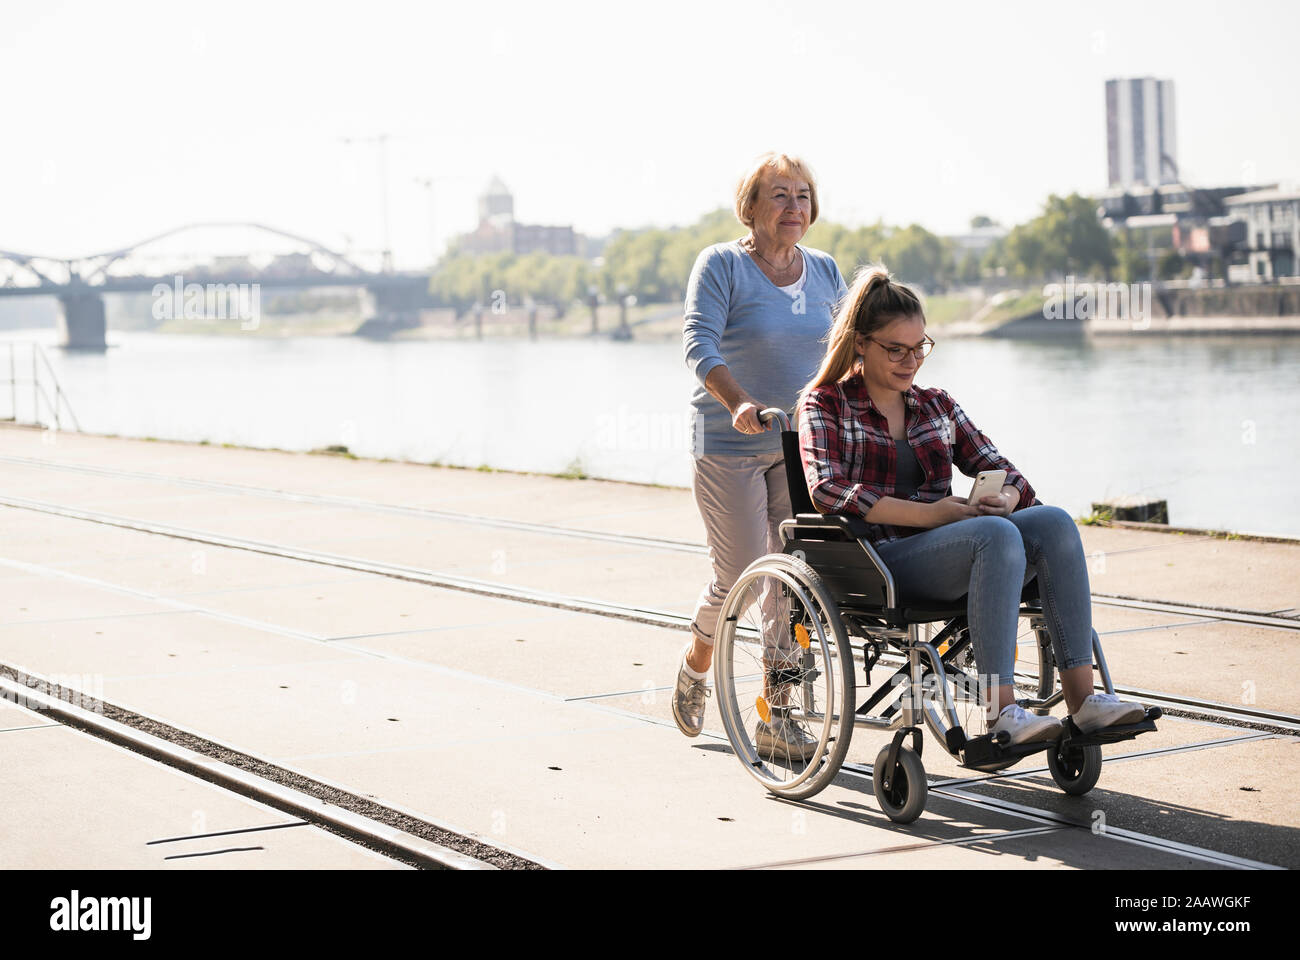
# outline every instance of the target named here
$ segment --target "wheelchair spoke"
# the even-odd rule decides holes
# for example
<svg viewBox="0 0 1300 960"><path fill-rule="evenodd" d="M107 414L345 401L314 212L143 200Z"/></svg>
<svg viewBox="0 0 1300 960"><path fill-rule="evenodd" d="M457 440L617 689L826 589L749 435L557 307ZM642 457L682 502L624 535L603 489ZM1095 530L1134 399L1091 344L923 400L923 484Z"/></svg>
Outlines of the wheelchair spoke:
<svg viewBox="0 0 1300 960"><path fill-rule="evenodd" d="M738 580L725 600L715 653L719 705L731 744L753 775L770 790L789 795L812 795L837 772L842 752L829 770L830 758L838 752L838 739L852 709L845 678L847 642L833 606L815 574L803 562L784 555L772 555L755 562Z"/></svg>

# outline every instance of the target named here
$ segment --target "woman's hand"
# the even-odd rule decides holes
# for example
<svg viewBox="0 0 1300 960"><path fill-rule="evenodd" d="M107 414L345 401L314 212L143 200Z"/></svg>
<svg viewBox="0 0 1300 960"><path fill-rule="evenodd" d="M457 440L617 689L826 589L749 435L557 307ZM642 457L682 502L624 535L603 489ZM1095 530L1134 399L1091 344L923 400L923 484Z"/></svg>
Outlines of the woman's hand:
<svg viewBox="0 0 1300 960"><path fill-rule="evenodd" d="M937 527L980 515L979 509L975 506L967 504L965 498L954 496L950 496L927 505L930 509L930 516L933 521L932 527Z"/></svg>
<svg viewBox="0 0 1300 960"><path fill-rule="evenodd" d="M1019 491L1009 485L1003 487L1001 494L985 496L981 499L978 505L978 511L980 515L1009 516L1014 510L1019 498Z"/></svg>
<svg viewBox="0 0 1300 960"><path fill-rule="evenodd" d="M764 407L756 402L736 381L725 365L719 365L710 370L705 379L705 387L731 414L734 429L744 434L757 434L770 429L770 425L763 425L757 415Z"/></svg>
<svg viewBox="0 0 1300 960"><path fill-rule="evenodd" d="M733 411L733 427L740 432L746 434L756 434L770 429L770 422L764 425L759 419L758 413L765 408L751 400L746 400L739 404Z"/></svg>

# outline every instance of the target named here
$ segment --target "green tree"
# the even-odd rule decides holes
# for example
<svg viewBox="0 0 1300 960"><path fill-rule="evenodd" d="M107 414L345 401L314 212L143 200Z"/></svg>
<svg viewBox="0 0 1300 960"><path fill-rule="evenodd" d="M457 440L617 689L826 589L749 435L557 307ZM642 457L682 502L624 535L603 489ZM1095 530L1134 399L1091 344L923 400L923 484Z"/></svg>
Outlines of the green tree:
<svg viewBox="0 0 1300 960"><path fill-rule="evenodd" d="M1151 280L1150 261L1148 253L1131 231L1125 229L1116 236L1115 243L1115 252L1117 264L1117 275L1122 282L1133 283Z"/></svg>
<svg viewBox="0 0 1300 960"><path fill-rule="evenodd" d="M944 241L940 238L917 224L895 231L885 240L882 253L883 258L891 273L904 282L914 284L928 291L936 291L945 288L951 275L951 255Z"/></svg>
<svg viewBox="0 0 1300 960"><path fill-rule="evenodd" d="M811 227L802 244L831 253L847 281L863 264L883 262L896 277L934 293L957 281L977 282L982 273L1008 272L1033 279L1098 270L1107 274L1118 265L1121 276L1147 270L1146 257L1125 240L1113 240L1098 221L1093 201L1073 193L1067 197L1049 196L1040 215L1013 228L1008 235L992 244L980 262L968 254L959 258L952 244L915 223L898 229L880 222L854 228L823 219ZM439 262L430 280L430 292L460 315L477 303L489 304L495 291L502 290L513 306L532 300L553 305L562 314L574 301L585 301L592 286L609 299L626 290L645 302L681 301L693 263L703 248L740 237L745 231L729 208L719 207L686 227L621 231L607 243L601 261L534 253L522 256L506 253L473 256L454 248ZM994 224L982 214L971 219L973 229Z"/></svg>
<svg viewBox="0 0 1300 960"><path fill-rule="evenodd" d="M845 280L851 283L855 272L862 266L879 261L883 258L886 234L890 231L882 222L853 229L825 221L820 221L810 229L805 239L805 245L824 250L834 257Z"/></svg>
<svg viewBox="0 0 1300 960"><path fill-rule="evenodd" d="M1014 227L1002 245L999 254L1008 270L1023 277L1043 277L1062 278L1068 274L1083 275L1096 271L1109 277L1117 263L1113 239L1100 222L1093 201L1076 193L1065 197L1050 195L1042 213L1032 220Z"/></svg>
<svg viewBox="0 0 1300 960"><path fill-rule="evenodd" d="M1045 272L1045 253L1042 232L1036 221L1015 226L1001 245L1003 261L1008 270L1020 276L1038 276Z"/></svg>
<svg viewBox="0 0 1300 960"><path fill-rule="evenodd" d="M1042 266L1045 271L1063 276L1070 274L1086 274L1096 269L1108 277L1116 264L1112 238L1098 218L1095 202L1076 193L1067 197L1049 196L1044 212L1033 223L1042 245Z"/></svg>

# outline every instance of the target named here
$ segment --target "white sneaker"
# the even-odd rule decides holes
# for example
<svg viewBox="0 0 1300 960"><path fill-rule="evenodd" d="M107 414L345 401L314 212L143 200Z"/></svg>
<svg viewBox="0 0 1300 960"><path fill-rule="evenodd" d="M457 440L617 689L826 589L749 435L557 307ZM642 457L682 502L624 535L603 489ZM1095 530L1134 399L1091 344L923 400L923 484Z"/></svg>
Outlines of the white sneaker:
<svg viewBox="0 0 1300 960"><path fill-rule="evenodd" d="M1062 733L1062 723L1059 718L1052 716L1041 716L1027 712L1016 703L1003 708L989 734L995 735L1003 730L1010 734L1010 744L1016 744L1057 739Z"/></svg>
<svg viewBox="0 0 1300 960"><path fill-rule="evenodd" d="M1109 726L1136 723L1145 717L1145 707L1140 703L1120 700L1115 694L1102 693L1088 696L1078 710L1072 717L1073 721L1083 734L1087 734Z"/></svg>

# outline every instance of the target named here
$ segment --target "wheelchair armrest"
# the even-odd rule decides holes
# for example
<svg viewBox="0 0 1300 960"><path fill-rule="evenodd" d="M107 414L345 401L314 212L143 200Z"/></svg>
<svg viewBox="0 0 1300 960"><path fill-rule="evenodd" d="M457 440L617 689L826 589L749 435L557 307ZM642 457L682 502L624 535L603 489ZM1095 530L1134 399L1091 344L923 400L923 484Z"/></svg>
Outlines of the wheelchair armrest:
<svg viewBox="0 0 1300 960"><path fill-rule="evenodd" d="M868 526L860 517L844 514L799 513L793 518L797 533L805 537L811 534L815 539L818 533L831 534L833 539L857 540L868 537Z"/></svg>
<svg viewBox="0 0 1300 960"><path fill-rule="evenodd" d="M876 613L893 619L902 613L894 609L896 597L892 576L872 546L868 537L869 527L860 517L842 514L799 513L793 518L782 521L779 527L784 553L800 555L820 576L837 603L854 607L876 608Z"/></svg>

